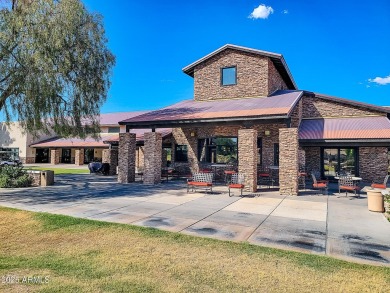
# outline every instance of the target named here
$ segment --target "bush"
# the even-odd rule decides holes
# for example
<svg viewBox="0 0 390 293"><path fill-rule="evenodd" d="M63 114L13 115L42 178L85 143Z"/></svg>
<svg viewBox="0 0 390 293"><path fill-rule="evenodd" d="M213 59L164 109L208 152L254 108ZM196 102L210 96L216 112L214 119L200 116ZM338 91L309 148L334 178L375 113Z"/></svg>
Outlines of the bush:
<svg viewBox="0 0 390 293"><path fill-rule="evenodd" d="M9 166L5 165L7 166L2 166L0 169L0 188L12 188L27 187L31 185L32 181L32 179L30 175L24 170L22 166Z"/></svg>

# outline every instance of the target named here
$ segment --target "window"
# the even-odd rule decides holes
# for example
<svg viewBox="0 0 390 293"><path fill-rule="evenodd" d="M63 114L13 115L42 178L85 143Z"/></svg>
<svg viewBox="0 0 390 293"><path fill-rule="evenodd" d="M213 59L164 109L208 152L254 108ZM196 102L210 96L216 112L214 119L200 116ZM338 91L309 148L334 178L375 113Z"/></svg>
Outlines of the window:
<svg viewBox="0 0 390 293"><path fill-rule="evenodd" d="M19 148L1 148L0 146L0 160L19 160Z"/></svg>
<svg viewBox="0 0 390 293"><path fill-rule="evenodd" d="M257 139L257 164L260 166L262 166L262 139L261 137Z"/></svg>
<svg viewBox="0 0 390 293"><path fill-rule="evenodd" d="M233 163L237 162L237 137L214 137L216 138L198 139L198 158L200 162L217 163Z"/></svg>
<svg viewBox="0 0 390 293"><path fill-rule="evenodd" d="M175 145L175 161L178 162L187 162L188 160L188 152L187 145Z"/></svg>
<svg viewBox="0 0 390 293"><path fill-rule="evenodd" d="M323 148L322 153L322 172L325 177L332 177L336 176L336 173L349 173L353 175L358 175L357 152L357 148Z"/></svg>
<svg viewBox="0 0 390 293"><path fill-rule="evenodd" d="M120 127L108 127L108 133L120 133Z"/></svg>
<svg viewBox="0 0 390 293"><path fill-rule="evenodd" d="M279 144L277 143L275 144L274 145L274 164L275 166L279 166Z"/></svg>
<svg viewBox="0 0 390 293"><path fill-rule="evenodd" d="M237 82L236 67L228 67L226 68L222 68L221 73L221 83L223 86L230 85L235 85Z"/></svg>

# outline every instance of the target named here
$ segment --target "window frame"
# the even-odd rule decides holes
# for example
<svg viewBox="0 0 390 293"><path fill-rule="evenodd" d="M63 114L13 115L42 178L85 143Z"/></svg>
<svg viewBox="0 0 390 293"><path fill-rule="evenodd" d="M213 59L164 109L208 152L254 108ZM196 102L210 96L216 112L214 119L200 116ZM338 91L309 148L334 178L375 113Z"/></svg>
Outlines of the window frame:
<svg viewBox="0 0 390 293"><path fill-rule="evenodd" d="M237 85L237 66L236 65L232 66L222 67L220 70L220 82L221 86L232 86ZM224 73L224 69L231 69L234 68L234 83L226 84L224 84L223 80Z"/></svg>
<svg viewBox="0 0 390 293"><path fill-rule="evenodd" d="M120 126L116 126L110 127L110 125L107 129L107 133L120 133ZM114 130L114 129L117 131L111 131L109 130Z"/></svg>

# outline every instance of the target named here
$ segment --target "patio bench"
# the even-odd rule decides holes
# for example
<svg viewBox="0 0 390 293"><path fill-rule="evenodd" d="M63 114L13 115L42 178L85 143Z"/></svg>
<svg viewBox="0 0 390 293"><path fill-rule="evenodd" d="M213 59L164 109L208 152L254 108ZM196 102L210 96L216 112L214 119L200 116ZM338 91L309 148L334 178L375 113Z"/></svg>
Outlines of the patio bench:
<svg viewBox="0 0 390 293"><path fill-rule="evenodd" d="M213 180L213 173L195 173L194 175L193 173L192 179L188 179L187 184L187 194L191 188L193 192L195 188L201 188L210 189L210 192L212 192Z"/></svg>

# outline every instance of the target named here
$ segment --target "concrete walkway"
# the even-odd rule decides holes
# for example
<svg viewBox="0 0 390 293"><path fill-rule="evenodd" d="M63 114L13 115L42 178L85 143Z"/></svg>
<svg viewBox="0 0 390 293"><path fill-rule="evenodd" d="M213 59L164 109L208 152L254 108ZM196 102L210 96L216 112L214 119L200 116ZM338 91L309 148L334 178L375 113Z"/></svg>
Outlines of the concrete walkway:
<svg viewBox="0 0 390 293"><path fill-rule="evenodd" d="M282 196L276 191L265 190L255 194L250 194L242 198L238 196L238 192L232 197L228 196L226 186L215 187L215 194L195 193L186 193L184 182L176 181L167 182L156 186L145 186L139 183L129 184L118 184L115 177L89 175L79 175L57 176L53 187L0 190L0 205L33 211L47 212L91 219L145 226L193 235L235 241L247 241L254 244L331 256L356 262L390 266L390 224L381 213L368 212L367 200L364 195L360 198L333 195L308 195L296 197Z"/></svg>

